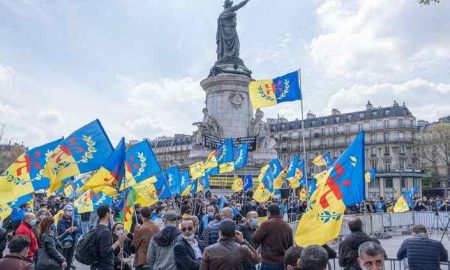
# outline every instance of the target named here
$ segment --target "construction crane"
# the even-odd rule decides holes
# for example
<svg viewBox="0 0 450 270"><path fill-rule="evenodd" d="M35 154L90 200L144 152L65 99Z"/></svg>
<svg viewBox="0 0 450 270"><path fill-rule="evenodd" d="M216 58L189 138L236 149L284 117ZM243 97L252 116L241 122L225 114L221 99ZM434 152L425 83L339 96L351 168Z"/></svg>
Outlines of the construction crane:
<svg viewBox="0 0 450 270"><path fill-rule="evenodd" d="M6 124L2 123L0 123L0 144L2 141L4 133L5 135L6 129Z"/></svg>

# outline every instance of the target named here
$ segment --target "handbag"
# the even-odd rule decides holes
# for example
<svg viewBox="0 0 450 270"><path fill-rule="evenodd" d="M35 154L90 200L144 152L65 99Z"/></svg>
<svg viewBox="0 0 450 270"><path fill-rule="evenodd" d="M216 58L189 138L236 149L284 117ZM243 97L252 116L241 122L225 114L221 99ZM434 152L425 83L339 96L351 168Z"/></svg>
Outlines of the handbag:
<svg viewBox="0 0 450 270"><path fill-rule="evenodd" d="M37 260L36 267L35 265L35 270L45 270L58 269L62 269L60 263L50 256L45 249L46 248L40 248L38 251L37 256L38 254Z"/></svg>

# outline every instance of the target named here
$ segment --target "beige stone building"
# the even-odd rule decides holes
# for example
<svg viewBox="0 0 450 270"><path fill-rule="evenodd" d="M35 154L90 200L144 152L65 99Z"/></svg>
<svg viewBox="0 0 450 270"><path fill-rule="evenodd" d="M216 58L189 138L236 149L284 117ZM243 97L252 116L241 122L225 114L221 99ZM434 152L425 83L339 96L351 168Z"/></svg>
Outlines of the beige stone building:
<svg viewBox="0 0 450 270"><path fill-rule="evenodd" d="M397 197L404 191L415 185L421 186L422 173L419 165L417 147L415 140L417 129L416 119L405 105L399 105L396 101L392 106L384 107L375 107L369 101L365 109L356 112L346 113L340 113L338 109L333 109L330 115L320 117L308 112L305 122L305 138L308 164L310 177L313 173L319 172L321 168L315 168L312 163L313 158L324 152L330 152L332 157L336 159L354 139L358 132L362 130L366 132L365 146L366 168L374 167L377 171L377 178L366 186L367 197ZM273 135L277 142L276 148L280 161L285 164L293 154L302 154L302 133L300 120L290 121L280 117L276 119L267 119ZM179 134L172 137L161 137L150 141L161 165L165 168L174 164L184 164L191 149L192 136Z"/></svg>

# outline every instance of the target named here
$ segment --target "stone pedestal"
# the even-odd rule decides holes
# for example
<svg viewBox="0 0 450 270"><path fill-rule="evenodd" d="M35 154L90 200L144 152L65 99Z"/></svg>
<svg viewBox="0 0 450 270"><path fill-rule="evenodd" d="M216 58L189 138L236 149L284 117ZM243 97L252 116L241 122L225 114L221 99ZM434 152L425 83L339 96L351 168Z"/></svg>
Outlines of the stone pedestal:
<svg viewBox="0 0 450 270"><path fill-rule="evenodd" d="M256 165L263 165L269 162L270 160L278 158L276 150L270 149L262 151L261 150L255 151L249 154L249 158L251 162L252 162Z"/></svg>
<svg viewBox="0 0 450 270"><path fill-rule="evenodd" d="M247 129L252 118L252 109L249 98L248 85L251 80L247 75L223 73L216 76L209 77L205 79L200 83L206 94L206 106L211 116L215 118L220 125L222 138L228 138L247 137L248 133Z"/></svg>

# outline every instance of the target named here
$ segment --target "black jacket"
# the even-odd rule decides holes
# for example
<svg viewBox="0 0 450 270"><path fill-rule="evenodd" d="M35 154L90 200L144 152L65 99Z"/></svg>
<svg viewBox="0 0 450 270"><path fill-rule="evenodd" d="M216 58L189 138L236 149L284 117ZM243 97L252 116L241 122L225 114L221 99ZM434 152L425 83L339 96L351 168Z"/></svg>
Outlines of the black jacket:
<svg viewBox="0 0 450 270"><path fill-rule="evenodd" d="M200 267L201 259L197 260L194 250L188 242L180 235L175 245L173 250L174 254L175 262L177 270L198 270ZM198 246L203 253L204 247L202 242L198 240Z"/></svg>
<svg viewBox="0 0 450 270"><path fill-rule="evenodd" d="M45 250L49 256L61 264L62 262L66 261L66 260L62 254L62 247L59 241L55 236L54 234L43 233L41 237L40 236L39 246ZM38 261L41 258L37 258Z"/></svg>
<svg viewBox="0 0 450 270"><path fill-rule="evenodd" d="M429 239L425 236L415 236L415 237L404 240L397 253L397 258L401 260L407 257L408 261L409 269L420 270L434 270L440 269L440 261L444 261L447 262L448 258L448 253L441 242L435 240Z"/></svg>
<svg viewBox="0 0 450 270"><path fill-rule="evenodd" d="M351 270L352 269L361 269L358 264L357 260L358 256L358 249L361 244L365 242L372 241L380 243L377 239L369 237L365 232L359 231L361 232L353 232L345 238L339 246L339 265L345 269Z"/></svg>
<svg viewBox="0 0 450 270"><path fill-rule="evenodd" d="M0 228L0 258L4 257L3 256L3 251L5 250L7 242L7 236L6 231L2 228Z"/></svg>
<svg viewBox="0 0 450 270"><path fill-rule="evenodd" d="M94 238L96 250L98 251L98 262L92 265L94 269L95 268L113 268L114 264L114 251L112 247L113 244L112 239L112 233L110 229L106 225L99 224L96 229L95 234L95 240Z"/></svg>

